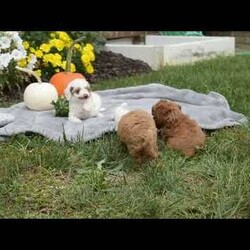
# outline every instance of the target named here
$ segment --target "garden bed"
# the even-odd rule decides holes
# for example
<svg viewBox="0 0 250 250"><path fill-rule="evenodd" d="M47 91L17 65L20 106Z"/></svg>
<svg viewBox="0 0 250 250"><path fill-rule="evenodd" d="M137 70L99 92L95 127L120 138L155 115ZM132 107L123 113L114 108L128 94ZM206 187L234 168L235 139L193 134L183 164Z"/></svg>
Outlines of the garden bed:
<svg viewBox="0 0 250 250"><path fill-rule="evenodd" d="M136 60L134 59L128 58L121 54L112 52L110 51L101 51L100 53L96 55L96 59L93 63L93 66L95 70L94 74L85 75L91 84L102 80L107 80L116 77L121 77L130 76L138 74L148 73L152 70L150 66L146 63L140 60Z"/></svg>

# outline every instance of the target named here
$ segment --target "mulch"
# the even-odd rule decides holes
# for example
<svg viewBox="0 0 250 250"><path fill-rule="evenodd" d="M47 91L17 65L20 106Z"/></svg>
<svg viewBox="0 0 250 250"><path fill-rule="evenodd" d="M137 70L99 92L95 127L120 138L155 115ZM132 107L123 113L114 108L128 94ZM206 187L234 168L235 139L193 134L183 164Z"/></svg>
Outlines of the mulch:
<svg viewBox="0 0 250 250"><path fill-rule="evenodd" d="M94 71L95 69L94 74L88 75L86 75L87 80L91 83L94 83L103 80L110 80L108 79L123 77L136 75L141 74L148 73L152 71L151 67L146 63L140 60L136 60L129 58L126 57L121 54L117 53L114 53L110 51L102 51L98 54L96 54L96 59L93 63Z"/></svg>

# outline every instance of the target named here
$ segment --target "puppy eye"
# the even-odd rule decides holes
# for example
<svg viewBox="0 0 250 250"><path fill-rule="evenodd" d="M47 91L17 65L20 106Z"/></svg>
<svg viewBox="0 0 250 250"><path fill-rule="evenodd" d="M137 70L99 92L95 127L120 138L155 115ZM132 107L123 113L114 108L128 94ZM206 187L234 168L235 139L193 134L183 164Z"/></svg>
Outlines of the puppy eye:
<svg viewBox="0 0 250 250"><path fill-rule="evenodd" d="M81 89L76 89L75 92L77 94L79 94L80 90Z"/></svg>

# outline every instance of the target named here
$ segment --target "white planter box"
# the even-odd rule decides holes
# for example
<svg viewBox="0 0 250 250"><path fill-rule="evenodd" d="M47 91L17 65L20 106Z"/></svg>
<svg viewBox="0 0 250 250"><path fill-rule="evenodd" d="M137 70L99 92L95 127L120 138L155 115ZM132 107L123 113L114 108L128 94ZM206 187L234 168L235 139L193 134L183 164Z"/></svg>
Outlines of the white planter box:
<svg viewBox="0 0 250 250"><path fill-rule="evenodd" d="M105 50L112 51L116 53L120 53L129 58L141 60L149 64L152 68L156 70L166 65L176 65L195 62L199 60L209 59L214 57L220 55L226 56L235 54L235 37L208 37L172 36L154 36L150 35L145 37L145 45L139 44L140 45L124 44L105 44Z"/></svg>

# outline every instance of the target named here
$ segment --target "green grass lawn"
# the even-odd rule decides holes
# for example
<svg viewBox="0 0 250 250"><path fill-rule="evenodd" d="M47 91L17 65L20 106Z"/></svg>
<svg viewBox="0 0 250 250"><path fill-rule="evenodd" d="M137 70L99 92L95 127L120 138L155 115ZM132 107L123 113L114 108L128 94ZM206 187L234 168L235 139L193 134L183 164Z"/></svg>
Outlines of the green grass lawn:
<svg viewBox="0 0 250 250"><path fill-rule="evenodd" d="M160 156L157 161L145 164L142 168L137 168L125 149L121 145L115 133L108 134L97 140L88 143L60 144L46 139L40 136L27 137L23 135L15 136L5 143L0 142L0 217L5 218L175 218L250 218L250 127L234 127L209 132L205 149L199 152L195 157L188 159L174 151L164 149L163 143L159 141ZM176 88L188 88L204 93L211 91L216 91L224 95L228 100L232 110L243 113L250 118L250 57L243 56L220 58L186 66L170 67L145 75L98 83L93 87L97 90L159 82ZM7 105L3 103L0 106Z"/></svg>

